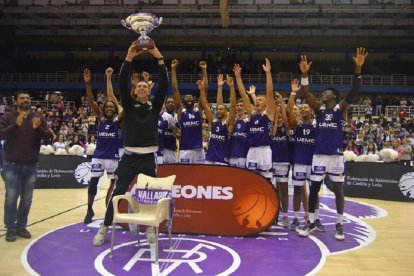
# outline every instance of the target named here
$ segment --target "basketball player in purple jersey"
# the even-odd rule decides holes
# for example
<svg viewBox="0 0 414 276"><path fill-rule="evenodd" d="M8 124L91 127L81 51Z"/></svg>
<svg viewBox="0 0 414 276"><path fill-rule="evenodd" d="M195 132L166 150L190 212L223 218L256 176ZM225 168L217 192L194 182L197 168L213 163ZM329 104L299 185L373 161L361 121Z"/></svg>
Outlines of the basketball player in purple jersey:
<svg viewBox="0 0 414 276"><path fill-rule="evenodd" d="M273 184L276 188L281 202L282 224L283 227L289 227L290 225L289 219L287 214L288 210L288 186L290 162L288 140L289 139L288 132L289 128L285 105L281 95L277 92L275 92L275 98L276 112L272 132L271 143L273 175Z"/></svg>
<svg viewBox="0 0 414 276"><path fill-rule="evenodd" d="M177 155L177 140L180 136L180 132L179 127L177 116L175 109L174 99L171 97L167 97L165 104L165 109L162 115L165 119L169 122L166 128L162 137L162 142L164 147L163 150L163 164L169 164L178 162Z"/></svg>
<svg viewBox="0 0 414 276"><path fill-rule="evenodd" d="M306 56L301 56L301 61L299 65L302 74L301 83L306 101L317 114L316 119L317 126L315 152L312 162L311 183L309 198L309 223L299 232L300 236L307 236L317 228L315 222L315 209L321 184L327 174L329 175L335 193L337 213L337 222L335 226L335 239L344 241L345 237L343 227L344 197L343 189L344 173L343 148L342 119L344 119L352 103L354 98L359 92L361 81L361 69L368 54L364 48L361 47L356 49L356 55L353 59L355 66L355 75L353 80L352 89L343 100L339 101L339 94L337 90L333 88L328 88L322 93L321 100L323 102L318 102L309 90L308 73L311 63L308 63Z"/></svg>
<svg viewBox="0 0 414 276"><path fill-rule="evenodd" d="M181 101L176 74L178 65L178 60L173 60L171 66L172 76L171 80L174 100L177 114L177 118L180 125L181 134L180 141L179 163L190 164L203 164L205 160L205 156L202 143L202 110L194 107L195 102L193 96L189 94L184 96L182 103ZM201 60L200 65L202 72L204 89L207 89L208 82L207 77L207 64Z"/></svg>
<svg viewBox="0 0 414 276"><path fill-rule="evenodd" d="M119 141L121 138L121 134L120 123L117 116L118 112L118 106L117 102L107 101L103 104L103 110L101 111L98 104L94 99L90 83L91 79L90 71L86 68L83 73L86 89L87 98L88 102L91 107L94 114L99 120L99 124L96 133L97 140L96 143L96 148L91 163L91 179L88 188L87 214L84 219L84 224L89 224L92 220L94 213L92 206L97 192L97 187L100 177L103 176L105 169L112 183L114 180L113 173L118 166L119 154ZM113 95L111 79L112 73L113 71L111 67L106 70L107 82L107 90Z"/></svg>
<svg viewBox="0 0 414 276"><path fill-rule="evenodd" d="M275 106L273 92L273 83L271 73L271 66L269 61L266 57L265 61L265 65L262 66L266 74L266 95L257 95L254 107L250 104L249 98L246 92L241 76L241 72L242 68L237 64L233 68L237 83L239 92L241 97L249 119L247 138L249 144L249 148L246 160L246 167L250 170L258 172L271 182L272 174L271 170L272 166L272 155L270 147L271 141L270 137L276 108Z"/></svg>
<svg viewBox="0 0 414 276"><path fill-rule="evenodd" d="M200 91L200 102L204 109L207 121L212 125L208 149L206 156L206 164L211 164L228 165L229 160L230 142L230 136L234 130L235 112L236 98L233 78L227 75L226 81L223 81L223 75L220 74L217 79L218 80L217 101L217 105L216 120L214 117L209 107L202 82L198 82L198 86ZM230 109L229 112L223 102L222 89L225 82L228 85L230 90Z"/></svg>
<svg viewBox="0 0 414 276"><path fill-rule="evenodd" d="M246 168L246 158L248 150L247 132L248 124L248 120L246 116L244 107L243 102L240 98L236 102L236 116L234 124L233 132L230 139L230 155L229 162L230 166L233 166L241 168Z"/></svg>
<svg viewBox="0 0 414 276"><path fill-rule="evenodd" d="M299 109L300 115L301 116L297 117L294 111L296 99L296 95L300 89L299 81L295 79L291 83L291 92L288 104L288 116L290 128L293 130L295 138L295 143L293 153L293 161L294 163L292 176L292 180L294 187L293 203L294 215L294 219L290 227L291 230L299 230L299 212L302 199L304 205L308 203L307 199L303 201L304 193L307 198L306 183L310 180L312 159L315 147L316 125L312 117L313 112L308 104L302 104ZM324 232L325 230L319 219L319 202L318 200L315 210L315 223L318 231ZM307 206L304 206L305 212L307 212Z"/></svg>

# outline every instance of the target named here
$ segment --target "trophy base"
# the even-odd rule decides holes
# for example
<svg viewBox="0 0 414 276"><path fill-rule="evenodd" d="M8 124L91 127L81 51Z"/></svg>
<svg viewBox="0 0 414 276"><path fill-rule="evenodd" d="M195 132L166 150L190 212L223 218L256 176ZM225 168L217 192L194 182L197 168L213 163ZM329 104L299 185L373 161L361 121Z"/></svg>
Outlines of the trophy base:
<svg viewBox="0 0 414 276"><path fill-rule="evenodd" d="M137 51L143 51L150 50L155 48L155 44L153 40L151 39L144 39L140 40L138 39L135 47Z"/></svg>

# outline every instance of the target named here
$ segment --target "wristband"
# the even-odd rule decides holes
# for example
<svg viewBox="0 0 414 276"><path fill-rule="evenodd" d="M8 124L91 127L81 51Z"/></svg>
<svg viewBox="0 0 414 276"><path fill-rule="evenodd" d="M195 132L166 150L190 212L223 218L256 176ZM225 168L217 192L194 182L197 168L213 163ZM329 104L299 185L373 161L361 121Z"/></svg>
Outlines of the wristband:
<svg viewBox="0 0 414 276"><path fill-rule="evenodd" d="M297 93L292 91L290 95L296 96L297 94Z"/></svg>
<svg viewBox="0 0 414 276"><path fill-rule="evenodd" d="M157 61L164 60L164 57L162 56L158 58L155 59L159 60Z"/></svg>
<svg viewBox="0 0 414 276"><path fill-rule="evenodd" d="M301 77L301 85L309 85L309 81L308 77L305 78Z"/></svg>

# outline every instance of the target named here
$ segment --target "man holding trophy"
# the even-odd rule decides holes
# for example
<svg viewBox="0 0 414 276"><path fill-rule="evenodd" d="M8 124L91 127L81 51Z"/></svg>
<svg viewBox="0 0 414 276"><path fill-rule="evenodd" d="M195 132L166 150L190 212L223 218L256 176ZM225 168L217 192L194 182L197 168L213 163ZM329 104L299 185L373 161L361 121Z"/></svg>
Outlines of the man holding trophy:
<svg viewBox="0 0 414 276"><path fill-rule="evenodd" d="M143 34L143 30L145 30L145 39L139 39L131 44L124 62L120 70L119 81L119 86L121 101L124 109L125 123L125 130L126 136L124 142L124 146L125 152L120 161L115 173L116 180L114 189L107 206L104 222L101 226L93 241L93 246L101 246L105 241L105 237L108 230L108 226L112 224L113 216L113 211L112 198L117 195L124 195L132 180L137 174L142 173L151 176L156 176L156 152L158 148L158 117L162 108L167 93L168 85L168 75L162 54L158 50L152 40L147 37L146 33L159 25L161 20L155 20L155 16L146 13L130 15L126 21L126 27ZM150 99L150 86L144 79L137 83L133 97L132 98L128 87L132 64L132 60L145 52L150 54L158 61L159 75L159 84L158 89L152 101Z"/></svg>

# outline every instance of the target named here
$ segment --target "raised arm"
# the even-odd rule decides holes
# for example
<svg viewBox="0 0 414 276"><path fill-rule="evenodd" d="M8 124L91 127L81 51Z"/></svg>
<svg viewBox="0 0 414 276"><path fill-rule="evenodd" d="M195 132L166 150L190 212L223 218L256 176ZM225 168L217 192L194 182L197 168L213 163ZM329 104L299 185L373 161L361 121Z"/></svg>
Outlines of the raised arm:
<svg viewBox="0 0 414 276"><path fill-rule="evenodd" d="M262 67L266 74L266 113L268 117L271 121L273 121L275 116L275 109L276 109L274 97L273 88L273 82L271 72L271 67L270 62L268 58L265 59L265 63Z"/></svg>
<svg viewBox="0 0 414 276"><path fill-rule="evenodd" d="M135 90L137 85L139 81L139 77L138 73L133 73L131 76L130 80L131 86L131 88L130 93L133 98L135 94Z"/></svg>
<svg viewBox="0 0 414 276"><path fill-rule="evenodd" d="M159 50L155 47L152 49L148 50L148 51L153 57L157 59L158 63L159 77L159 81L158 88L157 92L156 92L152 102L155 109L159 114L164 104L165 99L167 94L168 86L168 72L164 62L164 59L162 55Z"/></svg>
<svg viewBox="0 0 414 276"><path fill-rule="evenodd" d="M201 69L202 73L202 78L204 86L204 89L207 96L208 90L208 85L207 68L207 63L204 61L200 61L199 65Z"/></svg>
<svg viewBox="0 0 414 276"><path fill-rule="evenodd" d="M299 64L299 66L301 73L301 83L303 91L303 95L306 101L312 109L316 112L318 112L321 106L321 103L317 101L312 93L310 92L309 87L308 73L310 69L312 62L307 63L309 62L307 60L307 56L303 55L301 55L301 60Z"/></svg>
<svg viewBox="0 0 414 276"><path fill-rule="evenodd" d="M121 105L120 105L113 92L112 78L113 70L111 67L108 67L105 72L106 77L107 95L108 100L114 102L117 108L118 116L121 114L123 109Z"/></svg>
<svg viewBox="0 0 414 276"><path fill-rule="evenodd" d="M296 96L297 94L300 90L300 85L298 80L297 79L293 79L291 82L291 93L288 102L287 109L287 113L289 124L289 125L292 129L296 129L298 122L298 118L293 113L293 109L295 105L296 101Z"/></svg>
<svg viewBox="0 0 414 276"><path fill-rule="evenodd" d="M344 99L339 103L340 109L342 111L343 117L345 117L348 110L353 102L355 96L359 93L360 89L361 81L361 70L368 53L365 48L361 47L360 47L356 49L356 55L353 59L355 66L355 68L354 73L355 73L352 85L352 88L350 92L348 92Z"/></svg>
<svg viewBox="0 0 414 276"><path fill-rule="evenodd" d="M234 128L234 124L236 116L236 94L234 85L234 81L232 77L227 75L227 77L226 82L229 87L230 91L230 104L229 113L227 121L227 128L229 134L233 133Z"/></svg>
<svg viewBox="0 0 414 276"><path fill-rule="evenodd" d="M242 69L239 64L235 64L233 70L234 73L236 78L237 85L239 92L240 95L243 102L244 107L248 116L250 117L253 111L253 107L250 101L241 78L241 71Z"/></svg>
<svg viewBox="0 0 414 276"><path fill-rule="evenodd" d="M275 105L278 109L279 107L279 112L281 113L283 122L287 128L290 128L290 125L288 119L286 107L284 103L283 98L281 94L277 92L275 92Z"/></svg>
<svg viewBox="0 0 414 276"><path fill-rule="evenodd" d="M203 109L207 120L210 124L213 122L214 118L213 114L208 104L207 97L205 93L204 81L200 80L196 82L200 93L200 104L202 108Z"/></svg>
<svg viewBox="0 0 414 276"><path fill-rule="evenodd" d="M217 92L217 97L216 101L217 105L223 105L224 101L223 100L223 93L222 95L223 86L225 82L223 79L223 75L221 74L220 73L217 77L217 87L218 85Z"/></svg>
<svg viewBox="0 0 414 276"><path fill-rule="evenodd" d="M94 97L92 91L90 81L91 83L91 77L90 70L86 68L85 68L83 72L84 81L85 83L87 100L92 109L93 112L96 117L101 118L101 113L99 109L99 107L97 103L94 99Z"/></svg>
<svg viewBox="0 0 414 276"><path fill-rule="evenodd" d="M254 85L250 85L249 89L250 90L246 92L250 95L254 104L256 101L256 96L255 91L256 93L256 87Z"/></svg>
<svg viewBox="0 0 414 276"><path fill-rule="evenodd" d="M126 57L121 67L119 77L119 87L121 103L122 103L124 109L129 109L133 107L133 103L131 95L131 91L128 88L128 78L131 71L132 63L133 58L141 54L142 52L143 51L138 52L136 48L136 41L134 41L130 46Z"/></svg>
<svg viewBox="0 0 414 276"><path fill-rule="evenodd" d="M171 76L172 90L173 94L172 95L174 100L175 108L177 115L178 122L180 122L181 118L182 110L182 103L178 86L177 75L177 70L179 63L178 59L173 59L171 65Z"/></svg>

